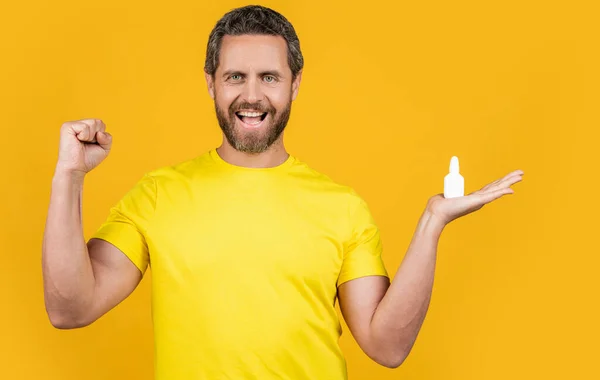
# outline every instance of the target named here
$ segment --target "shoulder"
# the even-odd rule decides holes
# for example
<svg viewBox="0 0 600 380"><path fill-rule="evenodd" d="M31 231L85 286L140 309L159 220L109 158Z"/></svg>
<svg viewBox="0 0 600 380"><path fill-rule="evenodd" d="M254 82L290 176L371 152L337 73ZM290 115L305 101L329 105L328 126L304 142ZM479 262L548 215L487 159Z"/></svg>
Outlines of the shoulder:
<svg viewBox="0 0 600 380"><path fill-rule="evenodd" d="M305 162L297 159L293 168L290 174L302 180L315 189L337 201L336 204L342 204L347 207L350 213L365 202L361 195L357 192L355 188L348 184L341 181L335 180L328 174L315 169Z"/></svg>
<svg viewBox="0 0 600 380"><path fill-rule="evenodd" d="M149 171L144 174L144 178L154 181L157 187L168 186L176 184L186 184L193 180L201 173L210 170L211 162L209 159L208 152L191 158L171 164L158 167Z"/></svg>

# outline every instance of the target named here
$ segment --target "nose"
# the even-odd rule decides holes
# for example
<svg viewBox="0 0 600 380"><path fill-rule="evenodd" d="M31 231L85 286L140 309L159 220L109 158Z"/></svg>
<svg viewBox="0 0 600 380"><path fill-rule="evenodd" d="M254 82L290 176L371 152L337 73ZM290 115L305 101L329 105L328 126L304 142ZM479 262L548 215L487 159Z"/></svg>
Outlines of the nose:
<svg viewBox="0 0 600 380"><path fill-rule="evenodd" d="M255 78L253 78L246 81L243 92L243 96L246 101L250 103L254 103L263 100L263 95L262 90L260 85L260 81Z"/></svg>

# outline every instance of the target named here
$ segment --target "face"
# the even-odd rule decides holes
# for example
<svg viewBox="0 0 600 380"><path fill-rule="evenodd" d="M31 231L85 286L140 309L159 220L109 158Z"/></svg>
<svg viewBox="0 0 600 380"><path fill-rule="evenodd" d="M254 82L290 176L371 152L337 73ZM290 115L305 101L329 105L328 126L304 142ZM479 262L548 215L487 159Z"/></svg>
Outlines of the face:
<svg viewBox="0 0 600 380"><path fill-rule="evenodd" d="M218 67L213 79L208 73L206 77L211 96L214 100L218 122L228 143L236 150L247 153L262 153L274 144L281 141L282 133L286 126L290 115L292 101L296 99L301 73L293 80L291 71L288 64L286 40L279 36L257 35L244 35L240 36L225 36L222 41Z"/></svg>

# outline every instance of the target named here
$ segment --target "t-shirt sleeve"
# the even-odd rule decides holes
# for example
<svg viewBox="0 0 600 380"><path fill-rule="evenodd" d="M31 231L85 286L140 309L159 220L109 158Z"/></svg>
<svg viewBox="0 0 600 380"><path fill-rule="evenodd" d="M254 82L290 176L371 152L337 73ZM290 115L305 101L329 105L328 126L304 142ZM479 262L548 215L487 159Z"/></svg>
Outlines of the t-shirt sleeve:
<svg viewBox="0 0 600 380"><path fill-rule="evenodd" d="M361 277L376 275L389 277L382 259L382 244L379 230L367 205L364 200L354 193L353 194L350 209L350 235L348 240L344 246L344 253L342 265L338 281L338 286L347 281Z"/></svg>
<svg viewBox="0 0 600 380"><path fill-rule="evenodd" d="M149 264L149 253L147 241L147 231L155 210L156 200L156 186L155 179L147 173L120 200L110 210L107 218L101 225L92 237L104 240L112 244L124 253L136 266L144 274Z"/></svg>

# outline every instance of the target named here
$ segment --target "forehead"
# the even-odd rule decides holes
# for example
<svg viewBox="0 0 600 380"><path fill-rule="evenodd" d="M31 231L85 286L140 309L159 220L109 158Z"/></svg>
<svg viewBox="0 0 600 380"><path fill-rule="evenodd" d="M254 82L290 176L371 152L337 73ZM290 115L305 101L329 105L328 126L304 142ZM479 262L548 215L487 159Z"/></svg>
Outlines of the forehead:
<svg viewBox="0 0 600 380"><path fill-rule="evenodd" d="M246 70L278 70L283 71L289 68L287 57L287 44L284 38L280 36L264 35L245 35L235 36L227 35L223 37L221 47L219 58L219 71L248 69Z"/></svg>

